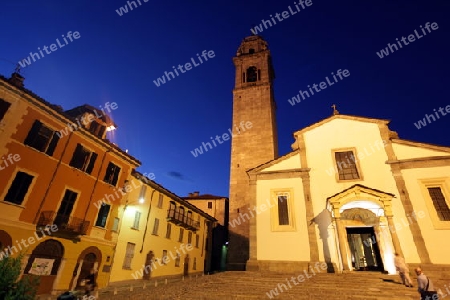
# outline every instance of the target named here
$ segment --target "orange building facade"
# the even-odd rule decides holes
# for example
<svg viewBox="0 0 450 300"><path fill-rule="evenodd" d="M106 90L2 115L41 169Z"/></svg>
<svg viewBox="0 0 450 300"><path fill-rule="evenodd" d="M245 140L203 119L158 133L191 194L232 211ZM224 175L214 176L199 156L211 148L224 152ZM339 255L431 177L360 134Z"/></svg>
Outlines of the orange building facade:
<svg viewBox="0 0 450 300"><path fill-rule="evenodd" d="M125 192L123 187L130 177L132 170L139 166L140 162L106 139L106 133L116 126L106 114L118 106L115 102L107 103L101 109L86 105L64 112L61 107L53 105L24 88L22 75L14 73L10 79L0 77L0 250L0 257L24 254L23 275L35 274L42 276L38 294L71 290L76 288L93 267L97 272L97 283L100 288L107 285L110 275L111 264L118 235L120 221L118 207ZM94 204L105 198L116 200L100 206Z"/></svg>

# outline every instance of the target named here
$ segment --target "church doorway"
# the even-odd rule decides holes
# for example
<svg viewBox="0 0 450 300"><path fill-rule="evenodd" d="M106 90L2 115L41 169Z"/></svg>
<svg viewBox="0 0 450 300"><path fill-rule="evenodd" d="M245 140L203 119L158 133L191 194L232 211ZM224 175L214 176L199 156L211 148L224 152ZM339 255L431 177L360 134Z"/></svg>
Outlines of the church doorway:
<svg viewBox="0 0 450 300"><path fill-rule="evenodd" d="M384 269L379 248L375 234L374 227L347 227L347 237L350 251L351 255L351 259L353 270L358 271L383 271Z"/></svg>

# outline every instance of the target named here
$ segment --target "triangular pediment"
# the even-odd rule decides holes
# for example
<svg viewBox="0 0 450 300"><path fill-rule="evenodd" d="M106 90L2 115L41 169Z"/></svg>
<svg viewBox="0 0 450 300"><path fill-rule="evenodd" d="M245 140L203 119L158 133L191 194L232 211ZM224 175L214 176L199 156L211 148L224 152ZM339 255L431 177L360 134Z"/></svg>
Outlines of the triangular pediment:
<svg viewBox="0 0 450 300"><path fill-rule="evenodd" d="M358 184L356 184L346 189L327 198L327 201L335 208L341 207L345 204L353 201L364 200L368 200L378 204L385 209L390 207L390 203L392 199L396 195L389 193L385 192Z"/></svg>
<svg viewBox="0 0 450 300"><path fill-rule="evenodd" d="M395 154L398 160L402 160L422 158L429 157L450 157L450 147L447 147L430 144L411 141L400 139L392 139L392 143Z"/></svg>
<svg viewBox="0 0 450 300"><path fill-rule="evenodd" d="M370 123L381 124L386 125L390 123L390 120L371 118L357 116L347 115L343 115L339 114L337 115L333 115L327 118L317 122L313 124L295 132L294 131L294 136L299 135L312 130L319 127L323 126L323 125L336 120L347 120L361 122L366 123Z"/></svg>
<svg viewBox="0 0 450 300"><path fill-rule="evenodd" d="M247 173L252 174L268 172L287 171L285 170L299 169L301 168L300 155L299 151L292 151L287 154L282 156L278 158L267 162L251 169L247 170Z"/></svg>

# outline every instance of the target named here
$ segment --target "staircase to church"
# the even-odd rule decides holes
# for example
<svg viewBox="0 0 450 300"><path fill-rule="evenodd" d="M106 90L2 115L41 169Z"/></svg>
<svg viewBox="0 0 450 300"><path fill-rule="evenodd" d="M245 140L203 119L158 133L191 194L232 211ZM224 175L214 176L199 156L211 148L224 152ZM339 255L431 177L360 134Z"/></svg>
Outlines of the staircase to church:
<svg viewBox="0 0 450 300"><path fill-rule="evenodd" d="M194 300L204 299L209 300L229 300L282 299L374 299L385 299L396 300L419 299L417 291L416 276L411 276L415 285L412 289L399 284L399 277L394 275L386 275L376 272L352 272L341 274L334 274L320 273L315 275L309 274L310 278L300 283L296 279L297 285L291 279L305 273L291 274L280 274L260 272L224 272L218 274L193 277L189 279L173 281L166 284L160 281L155 288L154 280L146 281L146 289L142 288L144 281L138 280L123 286L110 287L100 290L98 294L98 299L118 300L123 299ZM437 279L432 277L436 288L441 288L443 292L447 294L445 287L450 291L450 279ZM132 291L129 286L133 286Z"/></svg>

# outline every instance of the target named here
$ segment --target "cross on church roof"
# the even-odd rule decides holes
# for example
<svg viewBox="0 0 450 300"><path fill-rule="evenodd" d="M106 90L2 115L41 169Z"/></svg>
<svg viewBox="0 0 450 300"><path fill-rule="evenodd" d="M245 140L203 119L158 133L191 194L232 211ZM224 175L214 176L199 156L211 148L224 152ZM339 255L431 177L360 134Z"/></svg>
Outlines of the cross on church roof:
<svg viewBox="0 0 450 300"><path fill-rule="evenodd" d="M333 108L333 115L338 115L339 113L340 112L336 109L336 105L334 103L331 107Z"/></svg>

